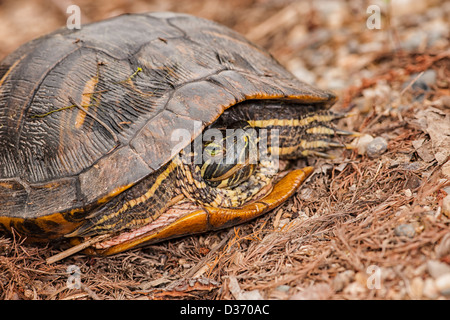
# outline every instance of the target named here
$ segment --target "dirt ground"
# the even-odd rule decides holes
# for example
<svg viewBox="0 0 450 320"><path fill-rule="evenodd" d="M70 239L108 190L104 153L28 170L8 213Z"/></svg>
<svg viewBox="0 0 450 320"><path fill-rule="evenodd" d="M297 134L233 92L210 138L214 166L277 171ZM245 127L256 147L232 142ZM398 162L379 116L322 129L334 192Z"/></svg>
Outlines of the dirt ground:
<svg viewBox="0 0 450 320"><path fill-rule="evenodd" d="M444 0L340 1L248 0L197 0L115 1L1 0L0 5L0 59L27 41L65 25L68 15L65 8L76 3L81 9L82 23L97 21L127 12L172 11L189 13L217 21L243 34L272 53L283 65L300 79L337 93L340 99L332 109L354 115L340 121L339 128L361 132L364 136L350 141L357 148L338 152L335 160L308 159L307 163L315 166L315 173L291 199L277 209L249 223L227 230L182 238L104 258L90 257L78 254L49 265L45 260L66 248L65 243L40 246L23 244L23 239L0 237L0 299L327 299L450 299L450 61L450 2ZM364 146L371 138L384 138ZM305 160L299 160L294 166L305 166ZM381 19L377 27L377 8ZM81 287L74 286L76 278Z"/></svg>

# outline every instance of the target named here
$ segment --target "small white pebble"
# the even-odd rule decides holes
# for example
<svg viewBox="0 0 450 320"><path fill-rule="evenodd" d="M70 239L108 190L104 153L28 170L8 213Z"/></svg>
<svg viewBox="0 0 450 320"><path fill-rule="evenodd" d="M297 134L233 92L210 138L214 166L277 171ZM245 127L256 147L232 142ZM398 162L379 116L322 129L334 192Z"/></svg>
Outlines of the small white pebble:
<svg viewBox="0 0 450 320"><path fill-rule="evenodd" d="M436 287L441 294L446 295L450 295L450 272L439 277L435 280L435 283Z"/></svg>
<svg viewBox="0 0 450 320"><path fill-rule="evenodd" d="M356 139L355 140L352 144L354 144L356 147L359 155L362 155L366 153L366 149L368 144L375 139L370 135L368 134L364 134Z"/></svg>
<svg viewBox="0 0 450 320"><path fill-rule="evenodd" d="M387 150L387 140L381 137L378 137L374 139L367 145L366 152L369 157L374 158L378 157L382 154Z"/></svg>
<svg viewBox="0 0 450 320"><path fill-rule="evenodd" d="M405 236L409 238L413 238L415 235L416 234L414 226L410 224L399 224L394 230L395 235L400 236Z"/></svg>
<svg viewBox="0 0 450 320"><path fill-rule="evenodd" d="M442 212L446 217L450 217L450 195L448 195L443 199L442 206Z"/></svg>
<svg viewBox="0 0 450 320"><path fill-rule="evenodd" d="M428 298L432 299L436 299L439 295L434 279L428 278L427 278L424 283L423 291L423 295Z"/></svg>
<svg viewBox="0 0 450 320"><path fill-rule="evenodd" d="M412 197L412 191L409 189L405 189L404 192L405 196L408 198Z"/></svg>

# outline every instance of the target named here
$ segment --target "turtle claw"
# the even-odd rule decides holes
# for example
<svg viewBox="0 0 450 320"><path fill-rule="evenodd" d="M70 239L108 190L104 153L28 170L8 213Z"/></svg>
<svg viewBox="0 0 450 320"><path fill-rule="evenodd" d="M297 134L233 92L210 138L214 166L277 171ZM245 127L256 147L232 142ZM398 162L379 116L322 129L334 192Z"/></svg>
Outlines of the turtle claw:
<svg viewBox="0 0 450 320"><path fill-rule="evenodd" d="M335 156L331 155L327 153L313 150L306 150L302 151L302 156L306 157L309 156L314 156L323 158L330 159L330 160L335 159Z"/></svg>
<svg viewBox="0 0 450 320"><path fill-rule="evenodd" d="M345 144L345 149L349 150L353 150L358 148L354 145L349 144Z"/></svg>
<svg viewBox="0 0 450 320"><path fill-rule="evenodd" d="M334 156L322 151L334 148L343 148L348 150L352 150L356 148L354 145L341 143L336 141L318 140L314 141L311 141L304 144L305 149L301 153L302 157L313 156L329 159L335 159L335 156Z"/></svg>
<svg viewBox="0 0 450 320"><path fill-rule="evenodd" d="M328 146L332 148L343 148L348 150L352 150L357 148L354 145L350 144L344 144L337 142L332 141L328 143Z"/></svg>
<svg viewBox="0 0 450 320"><path fill-rule="evenodd" d="M348 136L355 137L360 137L362 134L358 132L353 131L349 131L336 129L335 132L336 135Z"/></svg>
<svg viewBox="0 0 450 320"><path fill-rule="evenodd" d="M358 132L342 130L333 128L323 125L318 125L320 126L315 126L310 128L306 130L306 133L310 134L323 135L336 135L345 136L358 137L362 135L362 134Z"/></svg>

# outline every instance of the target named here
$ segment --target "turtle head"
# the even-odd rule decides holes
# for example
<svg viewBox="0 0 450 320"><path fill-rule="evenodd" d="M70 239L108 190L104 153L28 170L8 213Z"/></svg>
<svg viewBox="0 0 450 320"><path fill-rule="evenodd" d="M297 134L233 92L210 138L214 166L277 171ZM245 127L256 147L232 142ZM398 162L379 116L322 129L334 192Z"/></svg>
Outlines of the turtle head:
<svg viewBox="0 0 450 320"><path fill-rule="evenodd" d="M258 139L256 130L244 121L240 121L227 126L227 128L215 128L209 129L213 132L205 132L203 146L203 162L200 166L202 177L206 183L213 187L223 188L235 186L248 179L254 172L258 163Z"/></svg>

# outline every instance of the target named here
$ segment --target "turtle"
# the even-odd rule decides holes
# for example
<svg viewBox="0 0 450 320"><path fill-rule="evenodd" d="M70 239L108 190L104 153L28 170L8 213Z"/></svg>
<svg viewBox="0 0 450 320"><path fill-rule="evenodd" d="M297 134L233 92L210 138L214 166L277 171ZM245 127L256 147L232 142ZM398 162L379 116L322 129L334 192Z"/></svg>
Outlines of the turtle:
<svg viewBox="0 0 450 320"><path fill-rule="evenodd" d="M332 138L353 133L335 128L333 122L346 115L329 110L337 99L334 93L319 89L296 78L266 51L231 29L212 21L181 13L155 12L122 15L71 30L64 28L26 43L5 58L0 65L0 231L6 234L14 232L33 242L48 242L68 239L75 243L98 237L105 237L86 249L85 253L103 256L177 237L230 227L250 220L274 209L292 196L312 171L312 167L283 171L281 164L292 159L311 156L328 156L328 149L347 146Z"/></svg>

